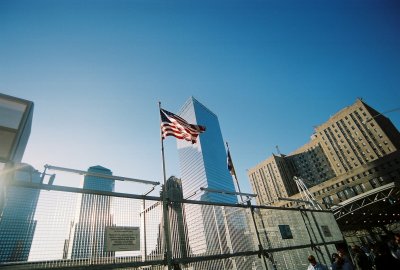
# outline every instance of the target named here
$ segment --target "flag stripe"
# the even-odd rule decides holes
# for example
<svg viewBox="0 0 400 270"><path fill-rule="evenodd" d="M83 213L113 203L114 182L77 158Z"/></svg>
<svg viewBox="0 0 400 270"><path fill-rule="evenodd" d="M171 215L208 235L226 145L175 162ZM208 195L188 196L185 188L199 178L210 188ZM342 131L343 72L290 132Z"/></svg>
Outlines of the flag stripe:
<svg viewBox="0 0 400 270"><path fill-rule="evenodd" d="M199 134L205 131L205 127L203 126L190 124L182 118L172 113L162 109L160 109L161 119L161 126L162 138L164 139L168 136L173 136L178 139L182 139L195 143Z"/></svg>

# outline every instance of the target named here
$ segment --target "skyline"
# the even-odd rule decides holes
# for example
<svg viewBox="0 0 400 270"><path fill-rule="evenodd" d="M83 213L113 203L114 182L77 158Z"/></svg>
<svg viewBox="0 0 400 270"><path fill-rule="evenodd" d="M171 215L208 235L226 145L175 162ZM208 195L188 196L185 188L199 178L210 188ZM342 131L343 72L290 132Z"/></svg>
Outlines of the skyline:
<svg viewBox="0 0 400 270"><path fill-rule="evenodd" d="M202 3L175 1L171 3L156 1L1 1L0 9L0 92L35 102L31 134L23 160L42 172L45 163L53 165L85 170L91 166L100 165L111 169L113 174L162 182L160 128L158 100L166 110L177 113L186 99L192 95L218 116L224 140L229 142L231 154L243 193L252 191L245 171L275 153L277 144L281 153L288 154L308 142L313 132L313 126L320 125L341 109L354 103L357 97L363 97L365 102L381 112L400 107L400 77L400 4L395 1L338 1L334 3L311 1L296 2L260 1L206 1ZM180 176L176 143L172 137L165 140L167 177L173 175ZM386 115L398 129L400 125L400 113L396 111Z"/></svg>

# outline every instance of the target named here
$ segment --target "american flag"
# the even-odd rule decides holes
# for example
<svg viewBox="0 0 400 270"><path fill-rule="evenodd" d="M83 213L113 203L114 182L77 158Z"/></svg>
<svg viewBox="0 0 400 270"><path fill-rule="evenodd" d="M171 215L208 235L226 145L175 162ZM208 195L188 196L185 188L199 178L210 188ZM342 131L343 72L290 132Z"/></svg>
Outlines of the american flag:
<svg viewBox="0 0 400 270"><path fill-rule="evenodd" d="M192 142L192 144L196 143L198 135L206 130L205 126L190 124L182 118L166 110L160 109L161 119L161 126L162 138L164 139L168 136L173 136L179 139L183 139Z"/></svg>
<svg viewBox="0 0 400 270"><path fill-rule="evenodd" d="M231 157L230 152L228 147L227 154L227 165L229 172L230 170L231 175L236 177L236 173L235 170Z"/></svg>

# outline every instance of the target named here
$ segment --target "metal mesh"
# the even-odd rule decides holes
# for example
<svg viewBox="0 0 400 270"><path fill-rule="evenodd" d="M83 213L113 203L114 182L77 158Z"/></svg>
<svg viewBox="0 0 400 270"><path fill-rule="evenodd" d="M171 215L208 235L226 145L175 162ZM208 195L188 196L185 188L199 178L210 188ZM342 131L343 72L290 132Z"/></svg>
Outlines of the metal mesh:
<svg viewBox="0 0 400 270"><path fill-rule="evenodd" d="M186 218L182 220L182 225L187 233L186 238L183 237L178 240L173 234L173 243L181 243L180 251L184 250L186 253L175 252L178 250L176 246L173 249L175 258L190 258L223 255L256 250L257 246L255 242L254 226L252 224L249 210L243 208L212 205L184 204L184 211ZM249 258L245 260L236 258L228 258L230 259L210 260L205 260L201 262L196 262L193 269L250 269L253 264L253 260ZM178 241L182 239L187 239L184 241ZM174 223L172 219L171 223Z"/></svg>
<svg viewBox="0 0 400 270"><path fill-rule="evenodd" d="M24 227L27 223L34 224L34 228L29 231L31 235L22 240L16 241L11 237L2 237L3 247L0 251L0 255L5 259L1 262L17 262L21 261L36 262L34 267L55 267L73 265L112 264L161 260L163 256L159 232L160 232L162 212L158 202L127 198L115 197L100 195L41 190L39 198L36 205L32 205L32 201L27 200L26 204L22 204L13 211L20 212L30 208L34 209L34 214L31 220L22 220L9 215L3 216L0 225L0 229L4 234L4 223L10 223L15 226ZM146 222L146 231L140 230L141 237L140 250L136 251L106 251L105 234L106 228L119 226L144 228L144 218ZM30 255L26 258L18 255L18 250L23 250L27 246ZM38 190L32 189L20 188L29 193L38 192ZM152 206L143 211L145 205ZM8 245L4 245L4 241L8 242Z"/></svg>
<svg viewBox="0 0 400 270"><path fill-rule="evenodd" d="M12 263L17 263L16 268L23 269L72 267L100 265L124 269L162 269L165 257L165 242L161 198L112 193L108 196L80 190L72 192L38 189L14 186L10 188L0 225L0 250L1 266L13 267ZM172 261L180 264L181 269L193 270L212 269L266 269L265 264L272 270L274 265L279 269L303 269L308 265L307 258L311 253L321 262L328 264L330 255L336 250L332 243L342 241L342 236L332 214L327 212L280 209L265 209L258 207L211 204L206 202L182 203L178 201L168 203L168 215ZM105 239L105 230L110 227L121 227L138 228L140 232L140 248L135 251L109 251ZM259 249L257 230L263 247L269 255L260 258L256 255ZM254 209L254 223L251 209ZM149 198L148 200L136 198Z"/></svg>
<svg viewBox="0 0 400 270"><path fill-rule="evenodd" d="M264 248L271 250L276 249L283 249L283 251L275 251L271 253L276 265L277 269L301 269L307 267L308 263L307 258L309 255L313 255L321 262L330 266L330 255L336 250L335 245L326 243L339 242L343 240L340 230L332 214L327 212L273 209L259 209L256 212L256 218L262 241ZM312 245L313 249L309 247L305 248L300 247L306 245Z"/></svg>
<svg viewBox="0 0 400 270"><path fill-rule="evenodd" d="M237 269L261 270L265 269L262 260L257 256L253 255L251 256L239 256L232 258L222 259L218 259L218 261L208 260L197 262L190 263L181 265L181 270L212 270Z"/></svg>

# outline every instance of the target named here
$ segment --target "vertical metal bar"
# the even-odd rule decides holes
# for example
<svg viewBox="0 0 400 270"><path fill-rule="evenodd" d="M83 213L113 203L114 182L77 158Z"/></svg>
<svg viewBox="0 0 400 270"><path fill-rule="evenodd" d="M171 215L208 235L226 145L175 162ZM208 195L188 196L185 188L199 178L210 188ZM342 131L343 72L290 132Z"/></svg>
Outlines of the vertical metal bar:
<svg viewBox="0 0 400 270"><path fill-rule="evenodd" d="M321 259L318 252L319 251L318 249L314 243L312 239L312 236L309 227L307 225L306 219L303 217L305 216L307 217L308 223L311 227L311 224L307 215L306 212L301 209L299 209L300 212L304 223L308 234L310 239L311 249L314 250L315 248L315 253L317 256L317 258L320 262L321 260ZM313 233L315 236L314 232ZM312 228L311 229L312 231Z"/></svg>
<svg viewBox="0 0 400 270"><path fill-rule="evenodd" d="M260 237L257 225L255 220L254 213L254 208L251 204L250 201L247 201L247 205L250 207L251 213L252 218L253 222L255 228L258 241L259 245L258 244L260 254L263 259L264 265L265 265L265 269L268 269L268 265L267 264L266 259L263 253L264 251Z"/></svg>
<svg viewBox="0 0 400 270"><path fill-rule="evenodd" d="M328 259L330 256L329 251L326 244L324 237L319 227L319 224L318 224L313 211L312 213L311 211L311 215L316 226L322 241L327 255L328 255ZM331 262L327 263L324 256L323 257L324 262L327 266Z"/></svg>
<svg viewBox="0 0 400 270"><path fill-rule="evenodd" d="M147 240L146 233L147 235L146 228L146 202L144 198L143 200L143 208L142 212L143 222L143 230L144 234L143 238L144 242L144 255L142 259L145 261L147 261Z"/></svg>
<svg viewBox="0 0 400 270"><path fill-rule="evenodd" d="M163 223L165 241L164 242L166 246L165 248L165 252L167 263L167 269L170 270L172 269L172 257L170 237L169 222L168 211L167 192L166 179L165 160L164 149L163 138L161 133L160 131L161 151L162 158L163 180L162 194L163 204L163 219L164 225ZM161 113L161 106L161 102L159 102L159 113ZM160 115L160 125L162 120L161 118L161 114Z"/></svg>
<svg viewBox="0 0 400 270"><path fill-rule="evenodd" d="M267 234L267 233L263 219L261 209L259 209L259 214L261 222L264 232L267 243L270 249L271 247L272 249L272 245L270 240ZM276 264L275 262L273 253L271 251L270 256L270 261L271 261L273 265L273 269L276 269Z"/></svg>
<svg viewBox="0 0 400 270"><path fill-rule="evenodd" d="M228 223L225 206L221 206L222 211L224 219L224 224L226 232L227 243L230 251L232 253L234 253L233 246L231 238L231 234ZM234 257L232 260L233 268L233 270L237 270L237 267L236 260Z"/></svg>
<svg viewBox="0 0 400 270"><path fill-rule="evenodd" d="M215 206L212 206L214 219L215 223L215 228L216 226L218 240L221 254L224 254L222 246L220 233L219 231L219 227L215 211ZM222 259L224 269L226 269L225 263L225 259Z"/></svg>

